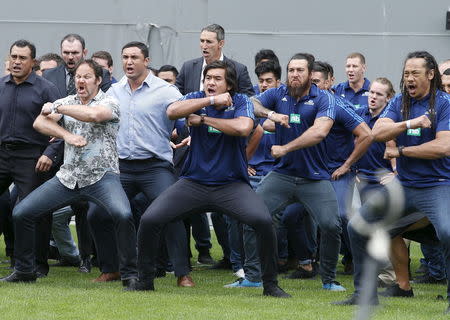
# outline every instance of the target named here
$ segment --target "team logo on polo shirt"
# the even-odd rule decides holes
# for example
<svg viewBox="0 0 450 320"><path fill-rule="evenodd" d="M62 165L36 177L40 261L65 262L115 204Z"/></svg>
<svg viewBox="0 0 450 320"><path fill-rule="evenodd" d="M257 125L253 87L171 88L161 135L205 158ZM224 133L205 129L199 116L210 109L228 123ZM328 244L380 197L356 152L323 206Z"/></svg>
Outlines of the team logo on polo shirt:
<svg viewBox="0 0 450 320"><path fill-rule="evenodd" d="M223 133L219 130L213 127L209 126L208 127L208 133L222 134L220 133Z"/></svg>
<svg viewBox="0 0 450 320"><path fill-rule="evenodd" d="M363 93L362 96L369 96L369 92L367 91Z"/></svg>
<svg viewBox="0 0 450 320"><path fill-rule="evenodd" d="M290 115L290 121L288 122L293 123L299 124L301 123L301 119L300 114L296 114L292 113Z"/></svg>
<svg viewBox="0 0 450 320"><path fill-rule="evenodd" d="M408 129L407 131L407 135L410 136L421 136L421 128L417 128L415 129Z"/></svg>
<svg viewBox="0 0 450 320"><path fill-rule="evenodd" d="M228 107L223 111L226 112L235 110L235 107L236 106L232 105Z"/></svg>
<svg viewBox="0 0 450 320"><path fill-rule="evenodd" d="M309 101L308 99L308 101L303 104L305 105L309 105L313 106L314 105L314 101L310 99Z"/></svg>
<svg viewBox="0 0 450 320"><path fill-rule="evenodd" d="M281 101L286 102L287 102L287 98L285 97L284 96L281 100Z"/></svg>

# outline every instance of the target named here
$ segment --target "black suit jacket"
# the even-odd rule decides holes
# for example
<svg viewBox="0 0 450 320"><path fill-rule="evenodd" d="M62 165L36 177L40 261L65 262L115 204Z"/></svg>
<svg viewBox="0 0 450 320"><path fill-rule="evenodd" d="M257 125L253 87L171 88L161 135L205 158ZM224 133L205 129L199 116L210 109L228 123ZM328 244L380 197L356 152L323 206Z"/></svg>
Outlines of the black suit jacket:
<svg viewBox="0 0 450 320"><path fill-rule="evenodd" d="M68 95L67 91L66 82L66 73L64 64L59 66L45 71L44 70L43 77L46 79L55 84L59 91L62 97L66 97ZM106 92L110 88L111 84L110 74L108 70L103 69L102 81L100 85L102 91Z"/></svg>
<svg viewBox="0 0 450 320"><path fill-rule="evenodd" d="M200 83L203 61L203 57L191 60L184 63L176 80L176 85L182 94L184 95L191 92L199 91L200 87ZM228 58L224 56L224 61L228 62L234 65L237 74L238 92L251 96L255 94L246 66L240 63Z"/></svg>

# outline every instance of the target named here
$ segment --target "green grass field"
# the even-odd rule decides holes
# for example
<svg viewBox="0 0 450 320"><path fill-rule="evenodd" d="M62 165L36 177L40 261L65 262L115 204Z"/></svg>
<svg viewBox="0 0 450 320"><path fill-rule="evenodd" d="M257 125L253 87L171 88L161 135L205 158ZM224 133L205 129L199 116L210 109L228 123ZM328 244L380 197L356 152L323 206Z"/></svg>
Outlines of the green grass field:
<svg viewBox="0 0 450 320"><path fill-rule="evenodd" d="M80 274L73 268L51 268L49 276L33 284L0 284L0 320L21 320L102 319L106 320L117 319L193 319L197 320L210 319L218 320L239 319L277 320L290 319L353 319L355 307L331 306L330 302L346 298L352 291L352 280L350 276L338 276L338 280L347 288L347 292L335 293L322 290L319 278L311 280L291 280L283 279L284 274L279 276L280 286L292 295L293 299L278 299L262 297L262 289L226 289L223 285L232 282L234 278L230 271L212 271L197 266L192 273L193 278L196 283L196 288L177 288L175 276L171 275L155 280L156 292L123 292L120 282L101 284L93 284L90 280L98 276L98 270L94 268L91 274ZM373 319L444 319L450 317L442 315L447 305L445 301L435 301L438 294L445 296L445 285L414 285L415 297L411 299L397 298L384 298ZM412 249L413 271L417 266L417 262L420 255L417 244ZM220 259L220 253L218 245L214 243L213 258ZM0 268L0 275L5 275L9 273L4 263ZM3 247L0 247L0 260L5 260Z"/></svg>

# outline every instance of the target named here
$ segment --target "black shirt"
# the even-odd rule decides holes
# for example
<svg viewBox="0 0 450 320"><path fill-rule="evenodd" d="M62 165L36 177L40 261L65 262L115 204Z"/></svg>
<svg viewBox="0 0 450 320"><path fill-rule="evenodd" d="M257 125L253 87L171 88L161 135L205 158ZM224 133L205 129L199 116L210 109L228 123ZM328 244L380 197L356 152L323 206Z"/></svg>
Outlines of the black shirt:
<svg viewBox="0 0 450 320"><path fill-rule="evenodd" d="M18 85L14 81L10 75L0 78L0 143L11 143L26 144L44 146L48 146L49 137L42 134L33 129L33 123L41 111L43 105L47 102L53 102L60 97L59 91L54 84L32 72L26 80Z"/></svg>

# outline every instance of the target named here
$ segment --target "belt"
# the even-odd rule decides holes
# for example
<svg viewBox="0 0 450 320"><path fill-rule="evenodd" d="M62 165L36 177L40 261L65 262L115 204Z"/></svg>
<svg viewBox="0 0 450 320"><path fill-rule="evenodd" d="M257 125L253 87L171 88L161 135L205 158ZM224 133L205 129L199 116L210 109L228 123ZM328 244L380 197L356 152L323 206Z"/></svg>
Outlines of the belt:
<svg viewBox="0 0 450 320"><path fill-rule="evenodd" d="M159 162L166 161L155 157L150 157L152 158L142 159L119 159L119 161L129 163L137 164L148 163L155 162Z"/></svg>
<svg viewBox="0 0 450 320"><path fill-rule="evenodd" d="M0 147L8 151L18 150L22 150L35 147L39 147L39 146L31 144L24 143L10 142L5 142L0 144Z"/></svg>

